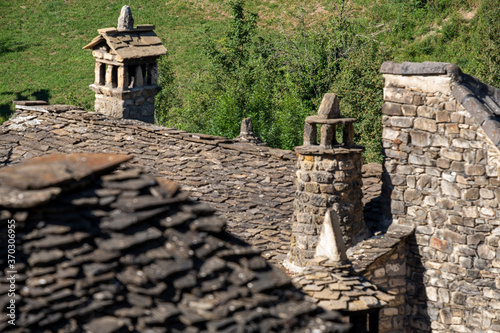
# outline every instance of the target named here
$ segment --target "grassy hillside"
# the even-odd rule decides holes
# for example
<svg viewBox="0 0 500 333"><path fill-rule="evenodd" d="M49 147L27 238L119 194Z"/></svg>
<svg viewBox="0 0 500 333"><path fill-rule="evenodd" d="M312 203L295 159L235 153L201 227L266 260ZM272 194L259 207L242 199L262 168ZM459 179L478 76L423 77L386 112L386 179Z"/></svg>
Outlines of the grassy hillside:
<svg viewBox="0 0 500 333"><path fill-rule="evenodd" d="M187 80L205 62L205 58L197 46L205 26L211 26L216 32L229 15L228 9L224 1L210 0L157 1L131 0L124 1L72 0L28 0L0 1L0 117L6 117L13 111L11 101L17 99L40 99L55 103L77 104L93 109L93 93L87 88L93 79L93 59L89 51L80 49L97 35L97 29L116 26L121 7L126 4L131 6L136 24L155 24L157 33L169 50L174 72L179 77ZM262 20L258 23L264 28L277 29L279 19L283 12L294 12L298 7L295 1L255 1L248 1L248 8L259 12ZM322 9L321 2L327 7L329 2L324 0L305 6L306 10L314 12L318 8L316 16L322 19L328 12Z"/></svg>
<svg viewBox="0 0 500 333"><path fill-rule="evenodd" d="M383 60L408 61L439 61L456 63L465 71L493 85L500 86L500 8L498 0L327 0L305 1L279 0L246 0L245 12L256 12L259 17L254 37L266 42L259 45L277 46L299 58L298 63L308 65L309 53L321 56L321 50L309 50L307 46L332 47L324 44L337 43L334 49L341 53L331 66L321 64L323 73L315 74L317 69L310 69L309 77L298 79L288 75L294 64L275 63L279 70L266 68L266 72L252 61L229 81L213 71L215 58L210 59L206 54L207 36L205 31L208 27L215 51L220 56L228 44L231 17L229 0L98 1L94 0L12 0L0 2L0 123L14 111L11 101L17 99L41 99L49 102L80 105L93 110L93 94L87 86L93 81L93 60L90 51L80 49L97 35L98 28L115 26L122 6L126 4L131 6L136 24L155 24L157 33L169 50L169 58L162 60L163 75L171 85L165 89L159 103L163 121L168 125L214 134L233 135L239 124L222 129L229 122L235 122L236 116L256 115L258 119L257 132L270 141L284 133L273 145L291 149L300 139L303 116L313 112L322 93L332 91L340 96L342 110L346 115L360 117L358 142L369 146L368 160L378 160L379 125L382 81L377 71ZM246 85L235 89L233 84L244 77ZM268 106L272 116L255 114ZM304 93L304 85L316 90L316 95ZM193 122L191 112L206 112ZM293 45L287 38L293 39L297 47L295 51L285 48ZM250 94L241 100L237 95L251 89ZM322 80L331 80L319 88L313 85ZM220 114L212 114L216 108L226 109ZM218 86L216 91L209 85L215 82ZM288 115L287 109L300 111ZM269 77L275 81L261 83ZM175 103L166 101L172 96ZM270 120L277 124L266 125Z"/></svg>

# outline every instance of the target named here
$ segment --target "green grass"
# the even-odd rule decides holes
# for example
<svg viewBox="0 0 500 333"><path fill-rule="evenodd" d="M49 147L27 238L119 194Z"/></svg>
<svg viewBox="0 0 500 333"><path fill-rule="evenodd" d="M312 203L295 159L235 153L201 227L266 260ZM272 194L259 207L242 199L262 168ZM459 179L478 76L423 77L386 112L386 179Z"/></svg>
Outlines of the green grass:
<svg viewBox="0 0 500 333"><path fill-rule="evenodd" d="M203 35L203 27L210 27L214 33L222 35L225 23L229 17L227 0L198 0L126 1L110 0L106 1L88 0L10 0L0 2L0 122L8 117L13 111L12 99L41 99L52 103L76 104L92 111L94 97L88 86L93 80L93 58L88 50L80 49L96 36L98 28L115 26L122 6L126 4L131 6L136 24L155 24L157 33L170 52L169 57L179 85L186 84L207 61L199 45ZM376 39L389 53L388 60L405 61L444 61L457 63L465 71L471 73L492 84L500 84L497 63L498 25L498 11L482 7L488 0L377 0L351 0L348 13L367 28L362 32L368 38ZM297 15L302 9L311 25L327 20L338 13L340 1L322 0L313 1L271 0L247 0L245 9L259 13L259 25L267 34L276 34L280 28L280 22L285 20L285 26L292 26L297 23ZM491 31L491 36L485 36L485 31Z"/></svg>

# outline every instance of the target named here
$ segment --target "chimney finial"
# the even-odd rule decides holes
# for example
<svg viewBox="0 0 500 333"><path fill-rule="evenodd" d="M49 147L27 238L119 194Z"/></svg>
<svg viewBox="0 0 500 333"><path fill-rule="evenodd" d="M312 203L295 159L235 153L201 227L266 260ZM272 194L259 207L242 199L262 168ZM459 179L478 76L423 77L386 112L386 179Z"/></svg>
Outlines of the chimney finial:
<svg viewBox="0 0 500 333"><path fill-rule="evenodd" d="M122 7L120 15L118 19L118 24L117 28L120 29L133 29L134 25L134 20L131 11L130 6L126 5Z"/></svg>

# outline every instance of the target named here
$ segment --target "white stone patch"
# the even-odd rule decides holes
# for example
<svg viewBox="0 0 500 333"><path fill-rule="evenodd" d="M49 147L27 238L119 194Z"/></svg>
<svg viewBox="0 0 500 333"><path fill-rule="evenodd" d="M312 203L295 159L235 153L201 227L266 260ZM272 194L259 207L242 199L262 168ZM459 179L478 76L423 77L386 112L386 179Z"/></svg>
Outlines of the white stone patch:
<svg viewBox="0 0 500 333"><path fill-rule="evenodd" d="M37 116L20 116L15 118L12 118L8 121L10 126L6 127L10 130L17 131L24 131L25 129L30 127L34 127L41 124L43 122L35 117Z"/></svg>
<svg viewBox="0 0 500 333"><path fill-rule="evenodd" d="M412 90L424 92L430 92L434 93L439 92L445 94L451 94L451 77L447 76L408 76L388 74L384 74L383 76L385 79L385 87L403 87Z"/></svg>
<svg viewBox="0 0 500 333"><path fill-rule="evenodd" d="M346 251L346 247L344 243L342 238L342 234L339 223L337 214L331 210L327 210L325 216L323 225L321 231L316 249L315 256L318 257L326 257L335 262L340 261L347 260Z"/></svg>

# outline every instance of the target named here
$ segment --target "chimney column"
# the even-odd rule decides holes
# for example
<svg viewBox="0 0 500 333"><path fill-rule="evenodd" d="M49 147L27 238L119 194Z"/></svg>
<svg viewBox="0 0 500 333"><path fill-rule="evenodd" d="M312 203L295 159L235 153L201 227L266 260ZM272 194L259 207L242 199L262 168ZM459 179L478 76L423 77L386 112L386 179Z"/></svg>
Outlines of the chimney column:
<svg viewBox="0 0 500 333"><path fill-rule="evenodd" d="M284 264L289 269L293 271L306 266L308 262L314 258L325 216L329 210L337 216L344 243L348 247L364 238L367 233L367 229L363 219L361 157L364 147L353 144L355 119L341 117L337 98L335 94L326 94L320 106L318 115L306 118L304 134L304 145L296 148L297 158L297 170L296 190L292 223L292 230L291 249ZM337 143L337 128L343 130L343 142ZM320 145L316 144L316 132L320 132ZM321 125L320 131L316 128Z"/></svg>

